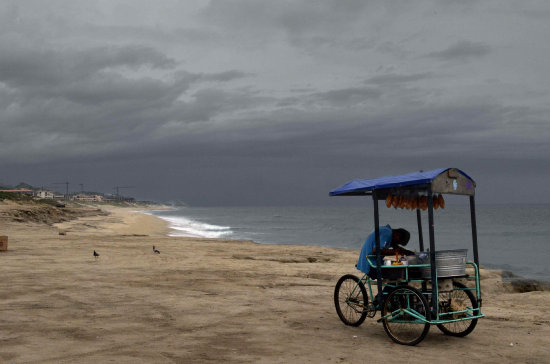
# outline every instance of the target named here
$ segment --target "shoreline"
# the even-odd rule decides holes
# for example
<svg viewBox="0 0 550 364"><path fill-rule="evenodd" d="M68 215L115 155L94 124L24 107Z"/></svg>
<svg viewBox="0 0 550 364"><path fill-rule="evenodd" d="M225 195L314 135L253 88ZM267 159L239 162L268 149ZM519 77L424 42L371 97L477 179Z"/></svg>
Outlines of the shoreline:
<svg viewBox="0 0 550 364"><path fill-rule="evenodd" d="M177 230L172 227L170 221L148 212L169 210L173 207L162 205L153 205L149 207L139 208L132 206L125 207L102 205L100 208L112 216L108 217L101 215L86 217L82 217L64 223L54 224L60 231L70 231L71 229L82 230L82 224L86 230L91 227L95 229L102 229L104 233L113 233L131 236L161 236L170 238L198 239L225 242L229 241L237 243L245 241L253 244L284 247L289 246L333 249L339 251L351 252L358 255L359 250L318 245L294 244L259 243L253 240L234 239L229 237L214 238L197 235L174 235L170 233ZM496 268L485 268L481 268L486 271L497 272L501 277L502 283L507 286L508 291L524 292L537 291L550 291L550 279L534 278L521 276L512 271ZM363 273L354 269L356 276Z"/></svg>
<svg viewBox="0 0 550 364"><path fill-rule="evenodd" d="M543 362L550 356L549 292L536 291L517 293L511 285L502 282L502 272L482 270L483 311L487 317L480 320L474 332L465 338L454 338L443 335L434 325L424 341L414 348L393 344L375 319L368 319L358 328L343 325L336 314L332 298L335 282L344 274L355 274L356 251L315 246L270 245L227 239L179 238L165 236L167 225L158 217L136 212L134 208L116 208L107 216L88 216L54 225L32 222L16 222L0 216L0 235L9 235L9 250L0 254L3 278L0 282L1 325L3 332L0 361L53 363L64 362L92 363L114 361L122 363L163 363L221 361L232 363L275 363L298 362L341 363L364 362L365 358L383 362L389 357L405 357L412 362L434 360L440 363L453 363L518 361ZM94 249L100 254L99 259L91 256ZM152 253L153 244L161 254Z"/></svg>
<svg viewBox="0 0 550 364"><path fill-rule="evenodd" d="M504 268L493 267L485 269L502 272L503 281L519 287L525 287L525 289L536 290L550 290L550 277L543 278L524 276ZM170 210L164 208L160 209L150 209L139 211L141 212L161 220L167 224L169 231L166 236L175 237L200 238L213 239L217 239L217 237L210 237L198 234L181 234L182 229L177 228L177 223L172 222L169 218L165 218L148 212L149 211L161 211ZM262 245L273 245L284 246L289 245L323 247L334 249L341 249L351 251L359 251L359 249L341 248L327 245L291 244L263 243L254 241L254 243ZM238 241L243 240L238 238L232 238L229 236L224 237L220 237L220 239L227 240ZM189 221L193 222L192 218L184 217L187 219L192 219ZM359 270L357 273L360 274Z"/></svg>

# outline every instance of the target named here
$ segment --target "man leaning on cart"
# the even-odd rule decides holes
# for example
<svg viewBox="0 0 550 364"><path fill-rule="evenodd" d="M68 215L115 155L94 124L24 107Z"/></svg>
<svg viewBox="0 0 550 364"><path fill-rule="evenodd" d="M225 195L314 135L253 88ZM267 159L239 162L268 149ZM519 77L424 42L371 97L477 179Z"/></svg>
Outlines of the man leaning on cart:
<svg viewBox="0 0 550 364"><path fill-rule="evenodd" d="M401 255L405 255L414 254L414 253L401 247L407 245L410 238L410 233L406 230L401 228L393 230L389 224L379 228L380 239L381 255L393 255L396 251ZM375 248L376 242L375 232L373 231L366 239L364 243L357 263L356 268L366 274L372 279L378 279L376 269L371 270L370 264L367 260L367 255L371 255L375 254L376 250ZM371 259L371 264L376 265L376 260Z"/></svg>

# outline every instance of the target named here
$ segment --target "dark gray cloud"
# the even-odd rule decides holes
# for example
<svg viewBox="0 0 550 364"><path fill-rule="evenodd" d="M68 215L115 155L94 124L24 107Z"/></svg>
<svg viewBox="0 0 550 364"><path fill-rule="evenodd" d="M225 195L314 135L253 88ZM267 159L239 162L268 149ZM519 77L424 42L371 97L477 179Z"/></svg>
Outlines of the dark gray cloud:
<svg viewBox="0 0 550 364"><path fill-rule="evenodd" d="M226 71L214 74L209 74L203 75L203 79L206 80L212 81L225 82L237 79L243 78L248 76L245 72L234 70L230 70Z"/></svg>
<svg viewBox="0 0 550 364"><path fill-rule="evenodd" d="M368 101L377 99L381 96L382 92L379 90L372 88L362 87L364 88L353 88L339 89L322 92L311 95L311 96L315 101L326 105L327 104L333 106L349 106L366 103Z"/></svg>
<svg viewBox="0 0 550 364"><path fill-rule="evenodd" d="M225 27L229 27L247 30L270 29L280 29L293 36L306 33L317 32L327 33L337 29L346 29L351 22L361 21L361 17L368 6L368 2L356 0L325 0L317 1L313 7L310 1L301 0L295 1L291 4L287 2L259 2L251 0L213 0L201 12L202 16L215 24Z"/></svg>
<svg viewBox="0 0 550 364"><path fill-rule="evenodd" d="M464 40L456 43L441 51L433 52L428 54L428 56L442 60L451 61L466 61L473 58L476 58L485 56L491 52L491 47L488 45L481 42L475 42Z"/></svg>
<svg viewBox="0 0 550 364"><path fill-rule="evenodd" d="M370 78L365 81L367 84L369 83L381 86L388 85L402 85L410 83L427 79L431 77L431 73L426 73L405 75L395 74L390 73L388 74L384 74L375 76Z"/></svg>
<svg viewBox="0 0 550 364"><path fill-rule="evenodd" d="M46 160L64 155L68 151L77 156L119 151L135 143L147 143L151 135L171 123L187 124L199 121L206 121L221 112L236 107L247 98L244 92L202 89L187 93L192 86L208 83L225 83L248 76L243 72L234 70L212 73L191 73L177 68L177 62L153 48L136 45L97 47L82 50L61 48L41 49L18 47L0 42L0 49L7 50L0 53L0 92L3 96L4 106L1 121L9 129L0 136L5 158L27 160ZM35 149L48 148L48 153L42 154ZM33 147L19 142L24 139ZM185 95L190 100L181 100ZM154 76L160 70L161 76Z"/></svg>
<svg viewBox="0 0 550 364"><path fill-rule="evenodd" d="M175 62L159 52L147 47L135 46L113 47L101 47L89 49L82 51L47 49L21 48L15 47L11 44L2 44L0 56L0 80L10 86L15 87L46 86L55 87L61 84L76 82L94 75L103 70L107 70L119 67L127 67L134 70L145 66L153 68L173 68Z"/></svg>
<svg viewBox="0 0 550 364"><path fill-rule="evenodd" d="M548 174L550 135L548 97L550 71L542 29L548 26L549 6L542 4L500 5L497 12L488 3L418 1L379 2L324 0L320 1L266 2L248 0L168 2L159 5L144 1L80 2L53 0L47 8L39 1L5 1L0 6L0 181L6 183L28 182L43 186L64 178L107 193L116 185L137 185L131 192L140 198L183 200L195 205L331 203L327 191L351 179L454 166L464 169L478 181L481 201L492 202L522 177L541 189ZM511 197L514 202L529 200L528 193ZM550 201L548 193L531 201Z"/></svg>

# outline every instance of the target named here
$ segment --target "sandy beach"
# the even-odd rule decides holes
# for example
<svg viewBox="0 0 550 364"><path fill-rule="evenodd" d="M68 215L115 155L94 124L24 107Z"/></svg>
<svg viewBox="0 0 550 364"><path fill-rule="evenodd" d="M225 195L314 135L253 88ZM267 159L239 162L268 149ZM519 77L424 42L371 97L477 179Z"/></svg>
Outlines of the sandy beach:
<svg viewBox="0 0 550 364"><path fill-rule="evenodd" d="M192 363L215 362L246 363L362 363L367 362L508 363L541 363L550 361L550 291L517 292L524 290L502 282L501 271L482 270L483 311L487 317L479 321L475 331L465 338L447 337L433 326L424 341L414 347L399 346L390 340L376 319L368 319L358 328L346 326L340 321L334 309L333 292L336 281L345 273L358 274L354 267L358 251L308 246L259 245L249 241L172 237L167 236L168 226L158 218L138 212L136 208L92 207L72 213L50 207L35 214L37 207L0 202L0 235L9 235L9 250L0 254L0 363ZM153 254L152 245L160 250L160 254ZM94 249L101 255L98 259L92 256Z"/></svg>

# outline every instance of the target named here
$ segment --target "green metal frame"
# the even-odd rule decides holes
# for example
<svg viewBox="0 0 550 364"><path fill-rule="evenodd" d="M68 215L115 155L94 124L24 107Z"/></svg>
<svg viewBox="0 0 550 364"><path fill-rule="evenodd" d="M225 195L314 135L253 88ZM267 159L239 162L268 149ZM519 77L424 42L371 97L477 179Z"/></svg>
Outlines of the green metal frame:
<svg viewBox="0 0 550 364"><path fill-rule="evenodd" d="M417 311L412 308L411 309L409 297L407 297L407 308L403 310L401 309L395 310L382 317L378 320L379 322L383 320L391 317L391 322L399 323L418 324L422 324L429 323L428 319ZM396 319L403 315L404 312L411 316L417 319L413 321L409 320L400 321Z"/></svg>
<svg viewBox="0 0 550 364"><path fill-rule="evenodd" d="M479 273L479 266L473 262L466 262L466 264L471 265L474 269L475 274L474 277L467 276L459 278L463 278L475 281L475 288L466 288L458 290L466 290L475 291L475 297L478 303L478 308L469 307L465 310L439 313L439 298L438 287L433 287L436 295L436 305L437 309L435 313L435 319L428 318L421 315L416 311L409 309L405 310L408 314L420 320L420 322L410 321L405 321L408 323L420 323L439 324L476 319L486 317L481 311L481 295ZM382 287L389 287L396 288L404 284L415 283L424 283L428 279L409 279L409 268L415 268L430 267L430 264L416 264L412 265L380 266L381 269L405 269L405 278L397 280L381 280ZM372 284L378 284L378 281L371 279L366 273L360 278L360 282L364 284L368 287L369 301L370 303L368 309L371 310L375 309L374 301L375 297L373 293ZM466 314L466 317L458 319L445 319L441 317L455 314ZM372 269L376 268L369 258L376 258L376 255L368 255L367 260ZM433 294L433 291L421 290L421 293L428 298ZM377 320L380 321L390 316L396 317L393 312ZM390 292L381 292L384 296ZM359 289L358 286L351 292L354 293L355 289Z"/></svg>

